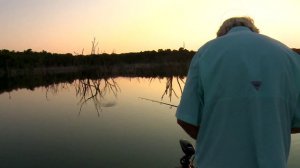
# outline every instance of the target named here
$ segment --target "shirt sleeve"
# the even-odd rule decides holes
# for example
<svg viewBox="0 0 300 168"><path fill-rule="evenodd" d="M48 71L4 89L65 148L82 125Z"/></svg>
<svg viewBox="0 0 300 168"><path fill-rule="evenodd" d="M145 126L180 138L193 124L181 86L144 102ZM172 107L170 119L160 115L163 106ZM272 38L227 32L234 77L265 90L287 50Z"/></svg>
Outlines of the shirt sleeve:
<svg viewBox="0 0 300 168"><path fill-rule="evenodd" d="M199 50L193 58L190 64L188 75L186 81L179 105L177 109L176 114L177 119L181 120L185 122L193 125L198 126L200 125L202 111L203 105L203 94L200 76L199 65L199 59L201 55L201 47Z"/></svg>

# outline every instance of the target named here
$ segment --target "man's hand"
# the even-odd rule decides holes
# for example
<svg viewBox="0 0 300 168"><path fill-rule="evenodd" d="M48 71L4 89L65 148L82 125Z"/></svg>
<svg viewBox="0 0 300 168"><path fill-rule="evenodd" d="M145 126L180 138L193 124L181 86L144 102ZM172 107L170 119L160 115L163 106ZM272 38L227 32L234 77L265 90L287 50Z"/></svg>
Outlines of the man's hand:
<svg viewBox="0 0 300 168"><path fill-rule="evenodd" d="M186 133L190 135L192 138L196 140L197 138L197 136L199 128L200 127L192 125L181 120L177 120L177 123L184 129Z"/></svg>

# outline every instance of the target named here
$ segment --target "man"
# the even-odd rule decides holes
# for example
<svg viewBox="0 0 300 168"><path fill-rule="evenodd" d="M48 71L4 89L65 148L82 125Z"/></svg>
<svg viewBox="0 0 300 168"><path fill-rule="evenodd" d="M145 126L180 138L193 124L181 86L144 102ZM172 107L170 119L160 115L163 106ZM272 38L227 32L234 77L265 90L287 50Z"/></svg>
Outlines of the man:
<svg viewBox="0 0 300 168"><path fill-rule="evenodd" d="M192 60L183 94L176 115L179 125L192 137L196 140L196 151L197 167L204 168L286 168L290 147L291 133L300 133L300 56L281 43L264 35L260 35L251 18L247 17L235 17L225 21L217 33L218 37L201 47Z"/></svg>

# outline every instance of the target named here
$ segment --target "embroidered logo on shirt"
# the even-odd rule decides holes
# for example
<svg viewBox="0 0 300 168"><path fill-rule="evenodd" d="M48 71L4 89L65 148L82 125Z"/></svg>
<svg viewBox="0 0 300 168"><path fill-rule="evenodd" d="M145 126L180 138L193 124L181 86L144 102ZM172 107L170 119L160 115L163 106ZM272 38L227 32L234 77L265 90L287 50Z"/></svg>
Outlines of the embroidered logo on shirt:
<svg viewBox="0 0 300 168"><path fill-rule="evenodd" d="M251 81L251 83L257 91L259 90L262 84L262 82L260 81Z"/></svg>

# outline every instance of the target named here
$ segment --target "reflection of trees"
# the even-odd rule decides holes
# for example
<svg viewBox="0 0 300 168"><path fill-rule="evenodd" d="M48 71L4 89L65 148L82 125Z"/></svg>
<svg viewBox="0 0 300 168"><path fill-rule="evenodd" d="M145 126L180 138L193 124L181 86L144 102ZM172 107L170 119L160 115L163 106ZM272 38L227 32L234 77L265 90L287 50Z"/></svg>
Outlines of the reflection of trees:
<svg viewBox="0 0 300 168"><path fill-rule="evenodd" d="M174 87L174 82L175 80L175 85L177 84L180 90L181 95L182 93L182 84L183 86L185 82L184 81L184 77L180 76L173 77L173 76L171 77L167 77L166 86L163 94L161 98L162 99L165 97L163 96L168 96L170 100L170 102L171 102L173 94L178 98L179 98L178 94L176 93L176 89Z"/></svg>
<svg viewBox="0 0 300 168"><path fill-rule="evenodd" d="M100 110L101 112L103 106L107 107L112 106L115 104L113 103L102 104L105 95L109 93L114 93L112 94L116 97L118 92L120 91L120 88L117 83L113 78L109 78L107 79L89 79L77 80L75 83L76 96L80 97L80 99L78 103L80 106L79 114L77 115L80 115L83 105L87 104L88 102L92 101L95 107L98 114L99 117L100 115Z"/></svg>
<svg viewBox="0 0 300 168"><path fill-rule="evenodd" d="M53 95L58 93L58 92L62 90L69 89L69 83L55 83L51 85L45 87L46 91L46 99L49 100L48 95L49 92L53 94Z"/></svg>
<svg viewBox="0 0 300 168"><path fill-rule="evenodd" d="M112 94L115 98L117 95L119 91L120 93L120 88L117 83L113 78L108 78L104 79L79 79L74 81L73 84L75 89L76 95L76 97L79 97L80 99L78 103L80 106L79 112L78 116L81 113L83 106L89 102L93 103L98 114L99 117L100 115L100 111L102 111L102 107L111 107L115 105L117 103L113 102L108 102L104 103L104 97L109 95L107 94ZM70 84L72 83L55 83L44 87L46 88L45 89L46 93L46 99L49 100L48 95L50 94L55 95L59 93L60 91L65 90L69 90L70 88Z"/></svg>

